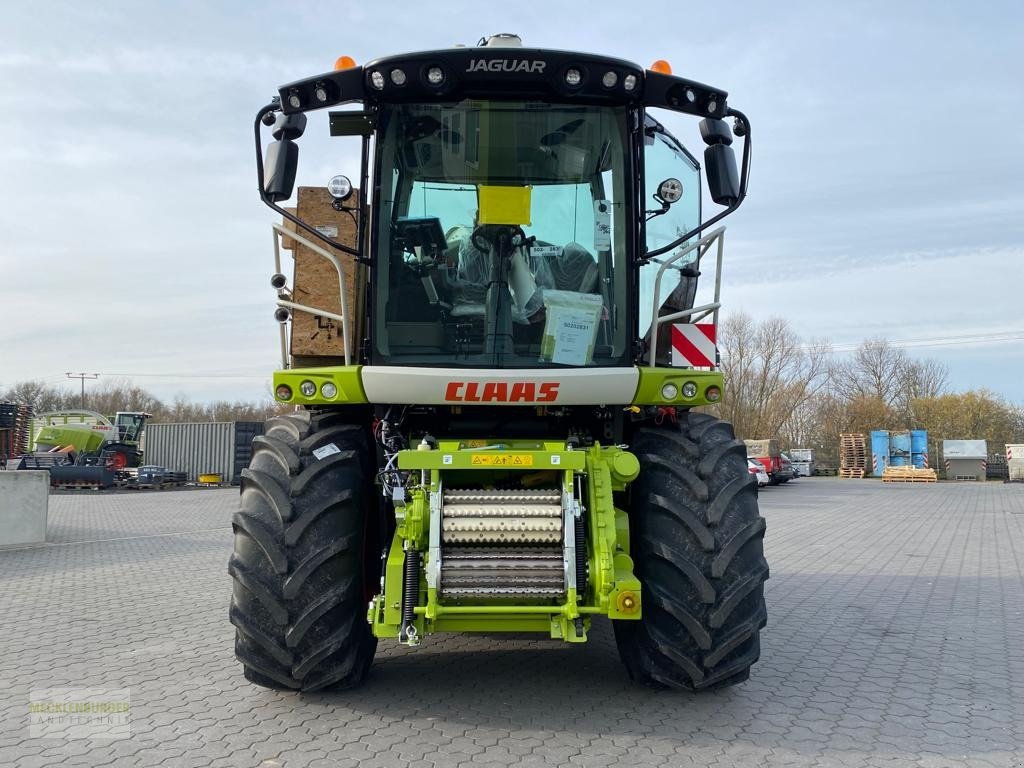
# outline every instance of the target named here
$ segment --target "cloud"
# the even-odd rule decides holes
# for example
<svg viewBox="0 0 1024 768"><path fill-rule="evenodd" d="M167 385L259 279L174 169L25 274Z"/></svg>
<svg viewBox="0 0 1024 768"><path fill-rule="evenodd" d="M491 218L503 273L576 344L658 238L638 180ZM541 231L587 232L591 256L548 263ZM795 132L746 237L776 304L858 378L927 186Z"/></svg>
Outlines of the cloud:
<svg viewBox="0 0 1024 768"><path fill-rule="evenodd" d="M0 96L9 107L0 129L5 204L0 209L0 271L5 285L5 322L0 328L0 381L78 370L163 373L238 370L255 377L276 366L268 226L273 217L256 198L251 129L254 112L285 82L325 70L342 52L363 61L397 52L467 43L498 29L519 30L529 45L605 52L643 63L667 56L678 73L725 87L753 122L754 160L751 197L729 222L723 301L762 316L783 313L800 332L846 341L876 333L905 338L1013 326L1024 246L1024 134L1013 129L1024 117L1024 100L1015 62L1022 12L1015 4L975 4L970 13L926 3L828 6L808 2L743 9L724 22L719 8L662 2L631 16L609 2L580 7L530 1L486 8L461 0L434 14L413 2L340 6L184 2L144 4L104 1L14 5L5 11L5 49L0 54ZM324 115L317 115L303 138L300 183L320 183L338 171L358 176L358 154L326 135ZM265 380L139 379L161 393L187 392L196 397L264 395ZM987 351L993 388L1012 391L1024 380L1024 362L1003 347ZM692 120L670 116L664 122L699 154L701 143ZM966 360L967 350L935 353Z"/></svg>

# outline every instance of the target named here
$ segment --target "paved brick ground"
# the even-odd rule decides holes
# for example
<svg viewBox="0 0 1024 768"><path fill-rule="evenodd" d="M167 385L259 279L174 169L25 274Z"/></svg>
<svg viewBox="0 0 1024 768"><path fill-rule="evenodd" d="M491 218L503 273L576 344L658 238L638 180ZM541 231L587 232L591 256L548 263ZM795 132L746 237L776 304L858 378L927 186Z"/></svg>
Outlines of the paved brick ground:
<svg viewBox="0 0 1024 768"><path fill-rule="evenodd" d="M383 647L369 685L356 693L296 697L247 685L232 657L232 629L226 622L232 490L51 497L51 544L40 548L0 551L0 705L0 765L29 766L405 766L512 765L632 766L1024 766L1024 485L885 485L872 481L803 480L761 493L772 573L767 592L770 616L761 659L750 682L730 690L697 696L635 689L624 677L608 624L599 625L587 647L497 637L428 641L415 652ZM29 739L28 693L44 687L130 688L132 738L118 741Z"/></svg>

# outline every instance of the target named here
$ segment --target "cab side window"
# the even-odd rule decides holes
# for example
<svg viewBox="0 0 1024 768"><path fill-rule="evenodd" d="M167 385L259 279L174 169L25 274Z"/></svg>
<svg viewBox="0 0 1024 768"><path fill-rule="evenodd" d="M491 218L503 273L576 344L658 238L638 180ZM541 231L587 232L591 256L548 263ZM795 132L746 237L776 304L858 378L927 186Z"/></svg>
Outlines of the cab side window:
<svg viewBox="0 0 1024 768"><path fill-rule="evenodd" d="M645 127L645 143L644 160L645 188L642 203L648 211L660 211L661 205L653 198L660 184L671 177L682 183L682 198L671 206L667 212L649 218L646 224L646 250L650 252L669 244L699 224L701 194L699 165L682 147L677 140L655 121L648 117ZM654 307L654 286L661 259L671 257L671 251L641 268L638 311L640 336L645 336L652 323ZM679 284L679 270L670 268L663 277L658 302L659 307ZM680 267L684 264L677 261L674 266Z"/></svg>

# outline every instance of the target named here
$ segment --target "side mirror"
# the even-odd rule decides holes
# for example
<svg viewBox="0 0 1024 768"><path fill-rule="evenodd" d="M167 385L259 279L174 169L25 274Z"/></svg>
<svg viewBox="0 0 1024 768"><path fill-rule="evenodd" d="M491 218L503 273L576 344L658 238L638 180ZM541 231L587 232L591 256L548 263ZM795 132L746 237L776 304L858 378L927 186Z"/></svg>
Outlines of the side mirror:
<svg viewBox="0 0 1024 768"><path fill-rule="evenodd" d="M278 202L289 199L292 195L295 181L298 163L298 146L290 137L271 142L267 147L264 165L264 192L271 202Z"/></svg>
<svg viewBox="0 0 1024 768"><path fill-rule="evenodd" d="M276 203L288 199L292 196L298 164L298 147L293 141L303 135L307 122L306 114L300 113L286 114L278 113L271 126L271 133L276 140L267 146L264 165L264 192L271 201Z"/></svg>
<svg viewBox="0 0 1024 768"><path fill-rule="evenodd" d="M740 196L740 186L738 168L734 152L731 144L733 139L731 130L724 120L707 118L701 121L700 126L701 135L707 146L704 153L706 174L710 195L716 204L730 206L736 203Z"/></svg>

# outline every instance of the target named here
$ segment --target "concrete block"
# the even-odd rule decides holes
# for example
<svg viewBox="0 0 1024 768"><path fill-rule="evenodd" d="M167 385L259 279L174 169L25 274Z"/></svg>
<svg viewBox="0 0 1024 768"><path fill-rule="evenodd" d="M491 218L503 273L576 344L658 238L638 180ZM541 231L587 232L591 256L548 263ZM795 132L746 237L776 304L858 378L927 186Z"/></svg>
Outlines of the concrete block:
<svg viewBox="0 0 1024 768"><path fill-rule="evenodd" d="M49 473L45 471L10 471L0 473L0 547L40 543L45 542L46 536L49 493Z"/></svg>

